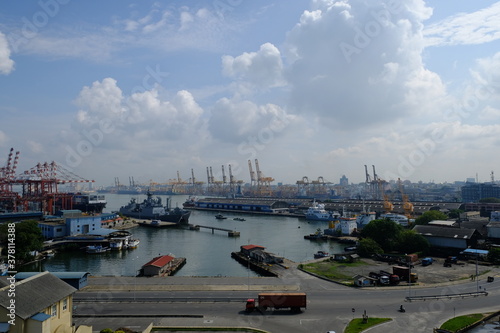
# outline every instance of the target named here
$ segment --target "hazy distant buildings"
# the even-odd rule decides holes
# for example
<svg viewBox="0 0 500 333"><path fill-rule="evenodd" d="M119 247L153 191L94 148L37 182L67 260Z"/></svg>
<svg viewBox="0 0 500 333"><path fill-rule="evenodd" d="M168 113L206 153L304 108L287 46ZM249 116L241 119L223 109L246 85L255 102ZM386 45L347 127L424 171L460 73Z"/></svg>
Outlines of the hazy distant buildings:
<svg viewBox="0 0 500 333"><path fill-rule="evenodd" d="M342 186L347 186L349 185L349 181L347 177L344 174L340 179L339 185L340 184Z"/></svg>
<svg viewBox="0 0 500 333"><path fill-rule="evenodd" d="M500 198L500 186L496 184L492 183L468 183L461 188L462 200L464 202L477 202L481 199L488 198Z"/></svg>

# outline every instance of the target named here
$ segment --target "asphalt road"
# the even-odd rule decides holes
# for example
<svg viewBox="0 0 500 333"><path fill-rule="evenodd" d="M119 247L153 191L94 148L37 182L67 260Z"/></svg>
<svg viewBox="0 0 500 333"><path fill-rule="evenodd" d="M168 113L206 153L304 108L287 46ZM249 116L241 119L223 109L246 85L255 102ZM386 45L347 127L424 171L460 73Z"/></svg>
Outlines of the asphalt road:
<svg viewBox="0 0 500 333"><path fill-rule="evenodd" d="M293 268L281 278L235 278L229 277L209 278L170 277L165 279L103 278L92 279L90 288L75 293L75 314L74 322L78 325L92 325L95 332L107 327L114 329L124 325L140 331L152 322L156 325L181 326L245 326L263 329L273 333L290 332L305 332L310 333L332 331L341 332L352 318L360 318L365 311L368 316L392 318L391 322L372 328L369 333L406 332L430 332L449 318L469 313L500 311L500 283L497 277L493 283L487 283L484 278L478 283L469 281L457 284L436 286L429 288L408 287L370 288L359 289L347 287L311 276ZM308 293L308 308L297 315L285 310L248 313L244 312L246 297L256 297L259 291L298 290ZM421 296L457 294L477 291L479 287L487 289L488 296L465 298L404 302L407 296ZM403 314L397 311L402 303L407 311Z"/></svg>

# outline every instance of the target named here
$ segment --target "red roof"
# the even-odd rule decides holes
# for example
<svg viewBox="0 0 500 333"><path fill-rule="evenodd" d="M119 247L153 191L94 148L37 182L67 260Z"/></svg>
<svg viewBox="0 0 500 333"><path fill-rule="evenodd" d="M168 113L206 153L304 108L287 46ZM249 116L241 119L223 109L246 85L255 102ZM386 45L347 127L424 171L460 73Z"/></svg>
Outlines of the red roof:
<svg viewBox="0 0 500 333"><path fill-rule="evenodd" d="M249 245L241 246L241 249L249 250L257 248L261 249L265 249L265 247L257 245L253 245L251 244Z"/></svg>
<svg viewBox="0 0 500 333"><path fill-rule="evenodd" d="M156 257L142 266L142 267L149 266L162 267L164 266L174 259L174 257L167 255L163 255L165 256L160 256Z"/></svg>

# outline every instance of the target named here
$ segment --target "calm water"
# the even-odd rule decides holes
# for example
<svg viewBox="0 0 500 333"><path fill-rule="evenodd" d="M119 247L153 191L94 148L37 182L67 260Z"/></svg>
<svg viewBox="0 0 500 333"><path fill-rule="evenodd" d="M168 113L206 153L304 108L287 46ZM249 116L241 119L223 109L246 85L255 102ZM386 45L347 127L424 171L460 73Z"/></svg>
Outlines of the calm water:
<svg viewBox="0 0 500 333"><path fill-rule="evenodd" d="M22 269L28 271L87 271L94 275L114 275L133 276L142 265L154 257L171 253L177 257L186 257L186 265L177 272L176 276L238 276L245 277L249 274L247 268L230 257L231 252L238 251L241 245L254 244L266 247L266 251L285 257L296 262L310 260L319 249L331 253L341 252L345 245L329 241L318 242L306 240L302 236L315 232L317 228L326 229L327 222L309 222L304 219L285 217L261 216L224 213L229 219L223 220L214 219L215 212L192 211L189 223L231 229L240 232L241 237L228 237L226 232L203 229L196 231L171 228L157 229L138 227L128 230L141 241L137 249L89 255L84 252L57 253L54 257ZM107 203L106 212L116 211L133 197L142 201L146 196L106 194ZM171 207L181 206L187 196L171 196ZM234 221L232 217L244 217L247 221ZM162 200L165 204L167 196L162 196Z"/></svg>

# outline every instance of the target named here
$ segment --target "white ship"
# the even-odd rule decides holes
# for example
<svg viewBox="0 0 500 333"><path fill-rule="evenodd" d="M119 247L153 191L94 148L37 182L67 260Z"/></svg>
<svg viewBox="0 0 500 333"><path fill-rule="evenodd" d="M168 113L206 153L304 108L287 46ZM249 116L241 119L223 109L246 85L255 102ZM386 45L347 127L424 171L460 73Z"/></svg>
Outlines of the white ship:
<svg viewBox="0 0 500 333"><path fill-rule="evenodd" d="M326 205L317 203L314 201L312 206L308 208L308 209L305 214L306 219L310 220L323 221L328 221L337 220L340 216L341 214L337 212L326 211L324 206Z"/></svg>
<svg viewBox="0 0 500 333"><path fill-rule="evenodd" d="M409 218L404 215L392 213L388 213L384 214L381 214L380 217L382 219L386 218L399 224L404 227L408 226L409 222Z"/></svg>

